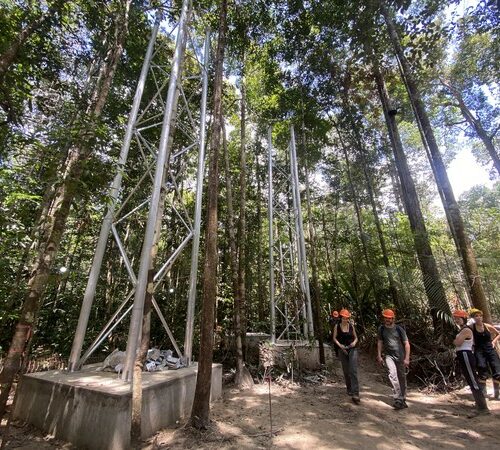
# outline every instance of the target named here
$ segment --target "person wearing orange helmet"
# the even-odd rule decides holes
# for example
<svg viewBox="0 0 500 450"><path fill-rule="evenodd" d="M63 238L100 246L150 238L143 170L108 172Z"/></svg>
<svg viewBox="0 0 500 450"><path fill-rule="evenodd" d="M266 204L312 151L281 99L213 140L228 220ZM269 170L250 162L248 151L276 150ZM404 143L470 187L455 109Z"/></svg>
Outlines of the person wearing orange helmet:
<svg viewBox="0 0 500 450"><path fill-rule="evenodd" d="M377 359L378 363L387 367L389 374L389 379L393 388L393 408L398 409L407 408L406 397L406 374L405 369L409 367L410 361L410 344L408 338L404 329L395 323L395 314L393 310L389 309L382 310L383 325L378 328L377 353ZM384 351L385 359L381 356Z"/></svg>
<svg viewBox="0 0 500 450"><path fill-rule="evenodd" d="M474 323L470 325L474 338L474 355L476 359L478 374L478 378L484 394L486 394L486 382L490 371L493 379L493 389L494 387L493 399L500 400L500 358L495 349L495 345L500 339L500 333L491 325L483 322L483 314L481 310L473 308L470 311L471 318L474 319Z"/></svg>
<svg viewBox="0 0 500 450"><path fill-rule="evenodd" d="M338 313L342 321L334 327L333 336L334 343L338 346L340 350L338 355L341 363L348 395L352 397L352 401L356 404L360 404L359 389L359 385L357 372L358 362L358 352L356 346L358 339L356 331L354 327L350 322L351 313L347 309L343 309Z"/></svg>
<svg viewBox="0 0 500 450"><path fill-rule="evenodd" d="M339 348L335 342L333 340L333 333L336 326L341 321L338 310L333 310L330 315L329 321L330 327L330 337L332 341L334 349L335 355L337 358L339 354Z"/></svg>
<svg viewBox="0 0 500 450"><path fill-rule="evenodd" d="M478 380L476 369L476 361L472 350L474 343L474 337L472 329L467 324L468 315L465 311L457 310L452 313L454 322L460 329L453 342L456 348L457 359L459 363L461 371L469 386L473 395L478 413L488 413L487 403Z"/></svg>

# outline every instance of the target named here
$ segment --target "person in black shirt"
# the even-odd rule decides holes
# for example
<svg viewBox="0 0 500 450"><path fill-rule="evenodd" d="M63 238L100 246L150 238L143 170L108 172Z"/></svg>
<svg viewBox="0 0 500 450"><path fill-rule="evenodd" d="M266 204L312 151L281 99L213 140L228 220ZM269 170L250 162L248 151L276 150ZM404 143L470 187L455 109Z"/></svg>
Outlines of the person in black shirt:
<svg viewBox="0 0 500 450"><path fill-rule="evenodd" d="M483 315L481 310L473 308L469 311L471 316L475 320L471 327L474 338L474 353L476 360L479 380L484 394L486 395L486 383L490 370L492 375L494 391L493 396L495 400L500 400L500 359L495 349L495 344L500 338L500 333L491 325L483 322Z"/></svg>
<svg viewBox="0 0 500 450"><path fill-rule="evenodd" d="M358 352L356 346L358 342L358 338L354 326L350 323L349 319L351 315L347 309L342 309L339 313L341 318L341 322L335 326L333 334L333 341L339 348L339 357L342 367L348 395L352 397L352 401L356 404L360 404L359 389L359 385L357 372L358 360Z"/></svg>

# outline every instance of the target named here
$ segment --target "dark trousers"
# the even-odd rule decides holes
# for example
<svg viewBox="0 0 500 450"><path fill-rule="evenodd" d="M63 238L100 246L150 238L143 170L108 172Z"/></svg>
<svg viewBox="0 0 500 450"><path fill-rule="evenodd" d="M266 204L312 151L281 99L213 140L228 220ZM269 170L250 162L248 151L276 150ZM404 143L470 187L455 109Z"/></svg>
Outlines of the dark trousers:
<svg viewBox="0 0 500 450"><path fill-rule="evenodd" d="M347 355L341 350L339 350L339 357L342 367L347 390L348 395L359 396L359 387L357 370L358 366L358 352L356 348L352 348L347 351Z"/></svg>
<svg viewBox="0 0 500 450"><path fill-rule="evenodd" d="M474 355L476 359L476 362L478 374L480 380L486 380L490 371L494 380L500 380L500 359L495 349L494 349L492 345L487 347L477 348L475 351Z"/></svg>
<svg viewBox="0 0 500 450"><path fill-rule="evenodd" d="M475 400L478 409L487 409L486 401L480 384L477 376L476 365L476 361L472 351L457 351L457 357L460 367L462 375L464 376L471 390Z"/></svg>

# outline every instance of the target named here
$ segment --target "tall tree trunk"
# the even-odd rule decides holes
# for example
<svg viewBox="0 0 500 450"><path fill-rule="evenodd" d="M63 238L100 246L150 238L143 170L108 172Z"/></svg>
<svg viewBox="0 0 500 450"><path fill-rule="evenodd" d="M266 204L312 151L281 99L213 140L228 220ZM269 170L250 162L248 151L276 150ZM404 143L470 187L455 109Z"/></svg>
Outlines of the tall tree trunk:
<svg viewBox="0 0 500 450"><path fill-rule="evenodd" d="M232 183L231 178L229 158L225 127L224 123L222 123L222 132L223 148L225 167L226 194L227 222L230 249L229 254L229 258L231 270L231 280L233 289L234 307L233 312L236 358L236 366L235 385L241 386L244 363L243 358L243 344L241 336L241 310L238 295L239 286L238 263L238 257L237 238L236 234Z"/></svg>
<svg viewBox="0 0 500 450"><path fill-rule="evenodd" d="M333 277L334 282L335 280L335 286L338 287L337 274L338 265L339 261L339 242L338 238L339 220L340 193L338 189L335 194L334 215L334 233L333 237L334 249L334 257L332 269Z"/></svg>
<svg viewBox="0 0 500 450"><path fill-rule="evenodd" d="M403 199L413 235L415 249L422 274L425 291L427 296L434 327L437 334L441 328L442 319L439 315L439 311L451 314L444 290L430 243L414 182L411 175L400 137L395 115L390 113L389 100L383 77L377 64L373 63L374 74L394 155L396 165L401 183Z"/></svg>
<svg viewBox="0 0 500 450"><path fill-rule="evenodd" d="M92 150L91 143L95 135L98 120L102 113L123 48L124 43L128 30L128 21L129 9L131 0L122 0L116 18L112 43L102 64L92 93L91 100L80 122L86 125L75 139L66 159L65 170L62 180L55 190L54 194L42 208L46 208L48 212L44 222L40 224L39 241L36 246L37 254L34 262L31 266L30 277L16 329L2 370L0 374L0 418L3 414L10 390L15 377L21 365L22 357L35 327L42 302L42 298L53 265L59 249L71 205L78 189L79 179L83 171L83 167Z"/></svg>
<svg viewBox="0 0 500 450"><path fill-rule="evenodd" d="M151 255L149 268L147 289L145 294L143 315L141 331L141 342L134 363L132 386L131 413L131 427L130 431L131 443L137 447L141 440L142 416L142 375L144 364L146 360L150 341L152 300L154 293L154 286L155 264L158 252L158 246L160 238L165 202L166 191L163 189L160 199L153 243L150 254ZM170 146L173 140L173 133L169 135ZM163 175L163 181L166 178L167 168ZM172 126L171 131L176 127ZM178 102L174 100L174 105Z"/></svg>
<svg viewBox="0 0 500 450"><path fill-rule="evenodd" d="M262 204L261 199L262 183L261 176L262 176L258 158L258 152L255 155L255 160L257 187L256 197L257 221L257 233L256 237L257 241L257 303L258 311L257 316L260 324L264 323L266 313L264 292L263 267L264 265L263 260L262 229Z"/></svg>
<svg viewBox="0 0 500 450"><path fill-rule="evenodd" d="M66 250L67 254L64 261L64 270L70 272L73 266L73 262L77 251L82 248L81 241L85 235L87 226L90 224L86 217L83 217L78 219L71 237L70 236L68 247ZM52 309L55 311L57 307L60 296L65 294L66 289L69 278L68 276L64 276L58 285L56 291ZM81 259L81 253L77 259L78 263ZM70 244L74 238L74 244Z"/></svg>
<svg viewBox="0 0 500 450"><path fill-rule="evenodd" d="M206 429L209 424L210 396L213 354L213 342L214 320L217 280L217 237L218 223L217 219L218 213L218 162L221 138L223 65L226 42L227 22L227 0L221 0L219 15L219 32L215 63L215 72L213 88L213 99L214 97L212 132L210 146L209 172L208 176L206 242L203 282L203 293L202 300L200 350L196 386L191 416L191 422L194 427L200 429Z"/></svg>
<svg viewBox="0 0 500 450"><path fill-rule="evenodd" d="M402 199L402 190L400 181L398 177L398 174L393 155L391 151L391 145L387 142L387 138L383 136L384 148L384 153L388 161L388 169L391 181L391 184L393 193L397 207L397 212L404 212L406 215L405 205Z"/></svg>
<svg viewBox="0 0 500 450"><path fill-rule="evenodd" d="M246 181L247 175L246 148L246 99L245 76L245 55L243 52L242 59L243 67L241 77L241 102L240 141L239 196L240 200L239 205L238 238L238 289L236 298L237 310L239 317L239 326L237 331L241 342L241 351L245 346L246 323L246 291L245 287L246 275L246 245L247 241L246 218L246 193L247 185ZM235 381L237 386L241 386L247 378L244 373L244 360L243 353L237 355Z"/></svg>
<svg viewBox="0 0 500 450"><path fill-rule="evenodd" d="M321 293L318 275L316 251L316 235L313 221L311 203L310 193L309 174L307 164L305 166L305 175L306 199L308 219L309 237L309 252L312 275L313 297L313 310L314 328L319 347L319 358L320 364L324 365L326 363L323 342L323 322L320 317L321 310L320 301ZM303 132L303 141L305 136Z"/></svg>
<svg viewBox="0 0 500 450"><path fill-rule="evenodd" d="M467 122L475 131L487 150L493 162L495 168L500 176L500 160L497 149L495 147L493 141L494 135L490 136L483 126L480 119L474 116L473 112L468 108L460 91L449 82L441 81L441 82L455 99L463 116Z"/></svg>
<svg viewBox="0 0 500 450"><path fill-rule="evenodd" d="M449 215L449 219L452 224L452 231L456 236L472 301L475 307L483 311L485 321L491 322L491 316L489 306L483 288L472 246L466 232L460 211L448 178L447 172L438 147L417 83L414 78L409 64L404 54L395 25L390 12L382 2L381 10L388 28L389 36L401 66L402 74L411 101L414 107L416 116L422 127L423 137L428 144L437 184L442 189L445 201L445 210Z"/></svg>

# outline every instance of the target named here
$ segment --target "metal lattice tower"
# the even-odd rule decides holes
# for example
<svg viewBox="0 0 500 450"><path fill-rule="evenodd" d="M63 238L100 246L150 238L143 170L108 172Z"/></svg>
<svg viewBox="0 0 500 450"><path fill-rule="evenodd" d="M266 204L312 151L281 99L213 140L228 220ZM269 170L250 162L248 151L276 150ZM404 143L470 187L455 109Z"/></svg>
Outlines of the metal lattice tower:
<svg viewBox="0 0 500 450"><path fill-rule="evenodd" d="M280 157L277 152L273 152L271 128L268 132L268 196L270 295L271 323L271 342L283 339L291 340L312 339L314 335L310 294L300 196L294 129L291 125L290 136L289 153Z"/></svg>
<svg viewBox="0 0 500 450"><path fill-rule="evenodd" d="M140 341L145 297L148 291L152 296L152 304L178 356L189 364L192 358L192 347L201 217L201 207L205 154L206 112L208 79L209 33L201 44L189 30L192 14L190 0L184 0L178 24L169 24L169 32L160 32L161 11L158 11L142 67L110 193L110 203L103 221L83 301L69 362L69 370L77 370L125 318L130 315L126 357L122 378L128 381L132 378L134 359ZM87 350L81 355L87 327L105 252L111 233L130 280L130 289L118 308ZM184 352L180 349L155 298L162 283L181 254L189 249L191 243L191 265L186 317ZM130 233L134 233L135 243L143 241L141 254L132 254ZM199 95L201 86L201 97L199 111L192 111L192 96ZM174 220L182 225L174 230L167 226ZM130 150L136 152L133 163L127 161ZM148 100L143 100L145 89L150 88ZM165 63L165 54L171 54L170 64Z"/></svg>

